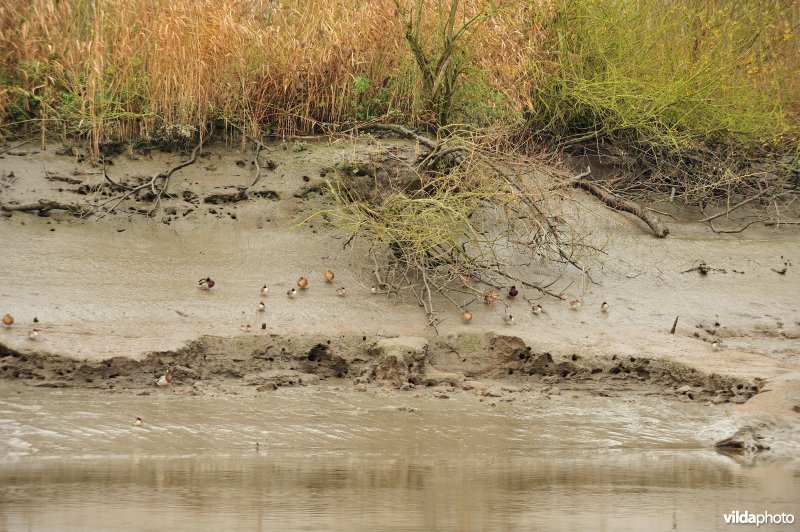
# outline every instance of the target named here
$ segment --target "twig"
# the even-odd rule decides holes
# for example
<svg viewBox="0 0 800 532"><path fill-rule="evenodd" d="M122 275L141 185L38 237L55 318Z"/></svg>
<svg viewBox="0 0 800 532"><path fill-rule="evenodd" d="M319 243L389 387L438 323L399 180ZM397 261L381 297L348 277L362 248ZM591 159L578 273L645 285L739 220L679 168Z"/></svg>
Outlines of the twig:
<svg viewBox="0 0 800 532"><path fill-rule="evenodd" d="M0 150L0 155L4 154L10 151L20 147L31 142L38 139L32 138L27 140L26 140L16 145L7 148L1 151Z"/></svg>
<svg viewBox="0 0 800 532"><path fill-rule="evenodd" d="M709 222L718 218L729 214L735 210L757 199L767 193L770 189L768 186L758 193L746 199L731 207L724 211L714 215L706 217L698 222L700 223Z"/></svg>
<svg viewBox="0 0 800 532"><path fill-rule="evenodd" d="M107 173L106 168L105 162L105 158L102 156L102 172L104 179L114 186L129 191L133 189L129 186L123 185L112 180Z"/></svg>
<svg viewBox="0 0 800 532"><path fill-rule="evenodd" d="M429 321L429 325L433 328L438 336L438 331L436 318L433 306L430 287L428 283L426 268L424 267L418 267L422 274L423 283L422 292L427 294L427 300L426 313Z"/></svg>
<svg viewBox="0 0 800 532"><path fill-rule="evenodd" d="M248 134L239 126L232 122L227 122L229 124L243 134L247 139L269 152L269 148L257 139Z"/></svg>
<svg viewBox="0 0 800 532"><path fill-rule="evenodd" d="M251 184L244 188L240 190L239 195L240 198L244 198L248 190L254 186L258 181L260 177L261 173L261 168L258 157L261 147L261 143L256 143L256 149L254 157L254 163L256 167L256 175L254 179Z"/></svg>
<svg viewBox="0 0 800 532"><path fill-rule="evenodd" d="M393 132L403 137L419 141L423 145L433 150L437 149L439 145L438 143L428 138L418 134L412 130L400 125L392 124L379 123L377 124L371 124L365 127L364 130L375 129L380 129Z"/></svg>
<svg viewBox="0 0 800 532"><path fill-rule="evenodd" d="M733 234L740 233L752 225L757 223L764 222L764 219L759 219L750 222L745 225L739 229L735 230L718 230L714 227L713 222L708 222L713 232L719 234Z"/></svg>
<svg viewBox="0 0 800 532"><path fill-rule="evenodd" d="M677 220L675 216L666 212L654 209L651 207L646 207L646 210L649 210L658 214L666 216L672 218L673 220Z"/></svg>
<svg viewBox="0 0 800 532"><path fill-rule="evenodd" d="M373 253L370 249L370 254L372 257L375 268L374 267L373 273L375 277L379 287L383 287L384 285L381 279L379 271L379 267L374 252Z"/></svg>

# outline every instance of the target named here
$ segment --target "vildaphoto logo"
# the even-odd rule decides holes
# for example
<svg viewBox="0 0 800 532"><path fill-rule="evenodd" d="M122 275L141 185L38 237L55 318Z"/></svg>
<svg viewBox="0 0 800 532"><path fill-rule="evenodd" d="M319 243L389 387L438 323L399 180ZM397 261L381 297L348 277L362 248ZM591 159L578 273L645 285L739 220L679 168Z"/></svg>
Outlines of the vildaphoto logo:
<svg viewBox="0 0 800 532"><path fill-rule="evenodd" d="M746 524L759 526L769 524L792 524L796 521L794 515L785 513L773 514L765 511L761 513L752 513L748 511L741 512L735 511L728 514L722 514L726 524Z"/></svg>

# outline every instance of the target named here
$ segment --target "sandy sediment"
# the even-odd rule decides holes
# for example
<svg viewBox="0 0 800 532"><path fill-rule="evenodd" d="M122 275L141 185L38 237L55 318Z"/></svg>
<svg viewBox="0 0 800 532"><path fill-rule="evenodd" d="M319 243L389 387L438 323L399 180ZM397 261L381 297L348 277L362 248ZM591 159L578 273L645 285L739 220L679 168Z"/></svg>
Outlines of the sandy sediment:
<svg viewBox="0 0 800 532"><path fill-rule="evenodd" d="M673 214L670 237L656 240L637 220L606 209L577 191L572 201L587 207L583 224L593 244L603 249L589 283L580 273L529 260L519 274L537 283L559 278L553 289L582 299L581 311L572 311L567 303L528 291L491 309L455 294L475 314L471 324L462 324L459 311L443 298L434 301L444 319L435 334L413 297L370 293L375 280L363 244L317 220L298 229L294 224L331 204L324 191L334 164L371 158L381 145L320 142L295 151L275 143L260 181L244 199L237 192L251 183L254 173L248 153L224 146L208 146L198 163L176 173L157 216L149 216L149 198L138 198L99 221L45 206L53 203L81 205L111 197L100 171L87 163L49 150L12 151L1 157L0 206L12 207L0 219L4 250L0 255L0 314L14 313L16 323L0 330L0 377L43 387L81 387L146 394L167 369L174 375L173 394L268 393L333 379L358 389L389 387L442 397L459 390L482 395L488 401L512 400L517 393L656 394L714 405L735 404L730 412L796 424L800 418L800 316L795 298L800 291L800 244L792 227L752 228L739 234L715 235L705 227L679 220L687 215L669 203L655 206ZM129 182L176 165L185 153L118 154L107 169L117 182ZM301 274L312 281L309 288L290 301L284 294ZM397 157L410 156L413 145L386 140ZM212 291L198 291L197 280L211 274L218 282ZM517 317L515 326L504 326L499 317L507 310ZM322 273L330 267L337 273L333 284L324 283ZM530 311L533 300L546 307L540 316ZM42 330L37 341L26 337L33 326ZM701 261L712 267L705 274L694 269ZM265 282L272 288L265 298L259 292ZM335 295L339 286L347 286L346 298ZM609 313L599 311L602 300L611 304ZM251 333L240 332L242 324L252 324ZM668 331L679 315L676 334ZM256 312L262 299L267 311ZM44 208L19 211L24 205Z"/></svg>

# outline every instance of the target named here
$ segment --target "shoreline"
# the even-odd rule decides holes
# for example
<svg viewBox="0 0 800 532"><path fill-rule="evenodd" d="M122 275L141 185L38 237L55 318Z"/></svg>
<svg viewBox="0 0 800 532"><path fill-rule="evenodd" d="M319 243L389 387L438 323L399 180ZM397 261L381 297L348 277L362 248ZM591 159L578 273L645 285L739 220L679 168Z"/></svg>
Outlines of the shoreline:
<svg viewBox="0 0 800 532"><path fill-rule="evenodd" d="M559 276L556 289L578 295L587 305L577 312L566 303L529 291L494 308L472 302L473 323L463 325L445 297L434 301L445 318L436 335L412 296L370 295L373 274L363 242L341 248L350 236L317 222L296 229L295 223L330 205L324 195L325 173L337 163L371 156L382 146L317 142L298 153L274 146L274 165L246 201L219 204L216 200L253 180L244 153L227 146L209 146L202 163L176 173L161 217L142 216L139 202L100 221L76 219L66 212L8 213L0 219L7 252L0 260L2 312L14 313L17 323L0 331L0 378L48 387L69 386L145 394L168 368L177 377L172 394L270 393L277 388L340 378L355 390L388 388L444 395L460 390L497 402L526 392L546 399L556 387L560 393L631 395L654 393L679 400L730 405L730 413L776 426L796 426L800 417L800 317L796 309L800 247L791 228L756 229L740 235L716 235L698 224L674 221L668 239L655 239L633 218L603 208L577 191L571 200L587 209L580 222L604 251L604 258L592 271L594 282L586 283L580 273L535 263L519 273L536 280ZM104 178L90 165L50 151L4 156L4 164L16 177L0 186L0 205L50 200L72 202L92 191ZM173 166L184 155L154 153L146 156L120 154L110 168L119 180ZM283 294L300 274L312 280L309 290L291 301ZM211 275L219 282L211 292L198 291L195 280ZM686 273L702 259L715 269L708 274ZM513 327L501 324L502 306L519 318ZM392 342L410 342L410 353L389 353ZM529 301L541 301L547 311L539 317L530 313ZM329 267L337 272L334 285L325 285L321 275ZM394 150L413 149L407 142L382 140ZM41 339L26 339L36 316ZM259 287L266 282L272 288L268 297L259 298ZM668 334L676 315L680 316L677 334ZM252 333L239 333L242 322L254 325ZM336 297L337 286L347 286L347 298ZM610 313L600 313L600 301L611 303ZM260 298L266 302L266 313L255 311ZM711 340L722 341L722 350L712 350Z"/></svg>

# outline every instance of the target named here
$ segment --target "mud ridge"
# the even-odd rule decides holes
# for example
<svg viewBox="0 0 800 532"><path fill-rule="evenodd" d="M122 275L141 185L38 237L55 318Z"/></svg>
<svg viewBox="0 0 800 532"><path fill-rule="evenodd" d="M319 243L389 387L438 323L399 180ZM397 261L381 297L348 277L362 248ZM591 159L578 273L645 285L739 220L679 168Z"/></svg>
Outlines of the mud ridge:
<svg viewBox="0 0 800 532"><path fill-rule="evenodd" d="M671 359L612 355L580 356L576 354L557 354L537 349L516 336L489 333L453 335L432 340L418 337L383 338L352 335L299 337L275 335L247 335L228 338L205 335L177 350L150 353L139 362L122 356L95 362L36 352L21 352L0 344L0 378L19 381L31 386L59 388L74 387L146 393L167 370L175 377L172 387L176 393L202 394L205 388L223 389L239 386L259 392L276 390L282 387L313 385L328 379L347 379L360 391L371 385L406 390L422 387L467 390L482 396L501 397L515 391L528 391L539 385L544 393L559 393L563 390L585 391L596 395L615 396L632 392L678 396L681 400L743 403L759 392L763 383L714 373L705 373Z"/></svg>

